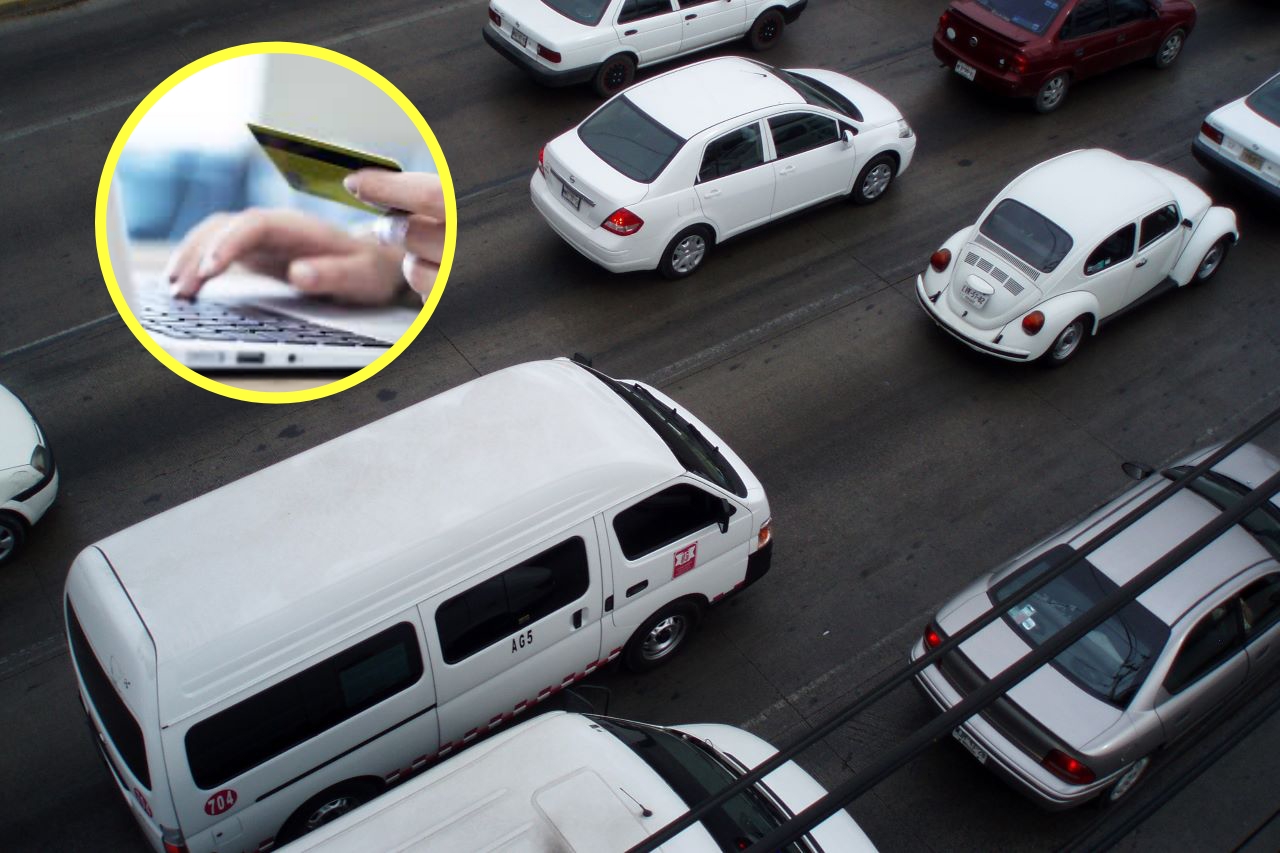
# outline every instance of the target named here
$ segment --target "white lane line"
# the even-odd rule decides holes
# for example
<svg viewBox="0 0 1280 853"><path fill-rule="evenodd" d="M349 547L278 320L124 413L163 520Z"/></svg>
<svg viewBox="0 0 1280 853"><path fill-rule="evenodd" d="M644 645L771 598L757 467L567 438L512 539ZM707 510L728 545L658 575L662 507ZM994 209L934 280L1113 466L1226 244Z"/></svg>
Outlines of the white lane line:
<svg viewBox="0 0 1280 853"><path fill-rule="evenodd" d="M476 0L462 0L460 1L387 21L349 32L331 39L319 42L320 45L329 47L382 32L391 29L465 8L476 8ZM477 22L488 19L480 18Z"/></svg>
<svg viewBox="0 0 1280 853"><path fill-rule="evenodd" d="M20 650L0 656L0 681L45 661L63 655L67 649L65 636L57 634L45 638Z"/></svg>
<svg viewBox="0 0 1280 853"><path fill-rule="evenodd" d="M60 331L7 351L0 353L0 360L19 354L47 343L53 342L73 335L101 324L119 316L115 314L108 314L80 324L69 329Z"/></svg>

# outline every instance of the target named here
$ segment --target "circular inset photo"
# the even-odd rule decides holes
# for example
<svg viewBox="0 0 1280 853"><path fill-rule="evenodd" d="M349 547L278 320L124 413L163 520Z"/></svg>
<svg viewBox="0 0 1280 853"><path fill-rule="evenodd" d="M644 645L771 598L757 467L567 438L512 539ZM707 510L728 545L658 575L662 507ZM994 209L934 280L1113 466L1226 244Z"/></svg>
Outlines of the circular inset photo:
<svg viewBox="0 0 1280 853"><path fill-rule="evenodd" d="M367 66L331 50L294 43L259 43L218 51L179 70L155 88L131 115L112 145L99 185L96 210L97 248L106 283L122 318L146 348L175 373L208 390L243 401L282 403L316 399L348 388L379 372L408 346L425 325L443 294L456 243L456 200L444 155L423 116L395 86Z"/></svg>

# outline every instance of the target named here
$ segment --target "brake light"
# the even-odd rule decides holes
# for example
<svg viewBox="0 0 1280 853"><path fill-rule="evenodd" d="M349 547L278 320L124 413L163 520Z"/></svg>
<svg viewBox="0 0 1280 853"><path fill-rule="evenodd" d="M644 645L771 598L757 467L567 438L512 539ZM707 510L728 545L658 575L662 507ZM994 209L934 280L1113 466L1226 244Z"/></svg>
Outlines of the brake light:
<svg viewBox="0 0 1280 853"><path fill-rule="evenodd" d="M931 622L926 626L923 636L925 647L930 650L937 648L942 642L944 638L940 628L936 624Z"/></svg>
<svg viewBox="0 0 1280 853"><path fill-rule="evenodd" d="M501 27L502 20L500 15L494 8L490 7L488 10L488 16L495 26Z"/></svg>
<svg viewBox="0 0 1280 853"><path fill-rule="evenodd" d="M161 826L162 842L164 853L188 853L188 848L182 835L176 830Z"/></svg>
<svg viewBox="0 0 1280 853"><path fill-rule="evenodd" d="M952 257L950 250L941 247L930 256L930 265L935 272L942 272L947 269Z"/></svg>
<svg viewBox="0 0 1280 853"><path fill-rule="evenodd" d="M762 525L758 531L757 542L757 547L762 548L770 543L772 538L772 519L768 518Z"/></svg>
<svg viewBox="0 0 1280 853"><path fill-rule="evenodd" d="M1011 62L1014 72L1018 74L1026 74L1030 67L1030 63L1026 55L1020 52L1013 54Z"/></svg>
<svg viewBox="0 0 1280 853"><path fill-rule="evenodd" d="M1223 132L1212 126L1207 122L1201 124L1200 133L1215 143L1219 145L1223 144L1224 138Z"/></svg>
<svg viewBox="0 0 1280 853"><path fill-rule="evenodd" d="M1028 335L1035 335L1043 328L1045 319L1044 315L1041 311L1037 310L1026 315L1022 320L1021 325L1024 332Z"/></svg>
<svg viewBox="0 0 1280 853"><path fill-rule="evenodd" d="M602 227L620 236L626 236L636 233L644 225L643 220L625 208L620 208L612 214L602 223Z"/></svg>
<svg viewBox="0 0 1280 853"><path fill-rule="evenodd" d="M1059 750L1054 749L1049 752L1041 762L1044 766L1063 780L1077 784L1087 784L1094 781L1096 776L1092 770L1077 759Z"/></svg>
<svg viewBox="0 0 1280 853"><path fill-rule="evenodd" d="M538 155L537 164L539 171L544 177L546 176L545 157L545 145L540 150Z"/></svg>
<svg viewBox="0 0 1280 853"><path fill-rule="evenodd" d="M559 63L562 57L560 52L552 50L540 44L537 49L537 53L541 57L552 63Z"/></svg>
<svg viewBox="0 0 1280 853"><path fill-rule="evenodd" d="M944 28L949 24L950 20L949 11L945 10L941 13L939 18L938 25L939 28Z"/></svg>

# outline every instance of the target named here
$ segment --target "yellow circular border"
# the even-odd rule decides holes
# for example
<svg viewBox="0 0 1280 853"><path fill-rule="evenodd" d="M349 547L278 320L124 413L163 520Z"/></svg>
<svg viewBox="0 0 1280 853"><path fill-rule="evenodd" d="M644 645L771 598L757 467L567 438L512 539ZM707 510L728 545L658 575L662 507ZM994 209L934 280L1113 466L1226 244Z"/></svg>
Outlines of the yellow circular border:
<svg viewBox="0 0 1280 853"><path fill-rule="evenodd" d="M258 42L232 47L212 53L183 67L163 81L133 111L117 136L106 159L98 188L95 210L96 245L101 268L113 302L130 330L150 353L177 375L208 391L242 401L262 403L292 403L320 399L352 387L371 377L388 365L409 346L425 326L442 297L455 254L457 213L455 191L444 155L434 134L414 104L393 84L371 68L341 53L308 44L287 42ZM389 350L371 364L339 380L307 390L272 392L248 390L212 380L179 363L143 330L123 297L111 263L106 234L108 195L119 157L137 125L156 102L179 83L207 68L230 59L261 54L295 54L328 61L360 75L374 84L403 110L423 137L435 162L443 190L446 212L444 251L436 284L422 309L409 328Z"/></svg>

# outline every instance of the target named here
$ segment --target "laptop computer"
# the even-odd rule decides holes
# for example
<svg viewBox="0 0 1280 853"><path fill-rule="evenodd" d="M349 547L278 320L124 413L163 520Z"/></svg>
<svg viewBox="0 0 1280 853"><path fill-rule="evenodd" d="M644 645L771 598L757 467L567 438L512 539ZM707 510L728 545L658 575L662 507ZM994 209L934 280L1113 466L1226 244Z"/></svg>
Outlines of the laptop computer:
<svg viewBox="0 0 1280 853"><path fill-rule="evenodd" d="M141 326L162 348L182 364L197 371L231 371L358 370L380 357L405 333L419 313L415 309L399 306L373 308L341 305L302 296L287 285L269 277L243 272L229 272L208 281L195 301L171 298L167 281L159 270L139 271L135 265L135 249L130 245L118 186L112 186L108 201L108 247L115 276L125 300Z"/></svg>

